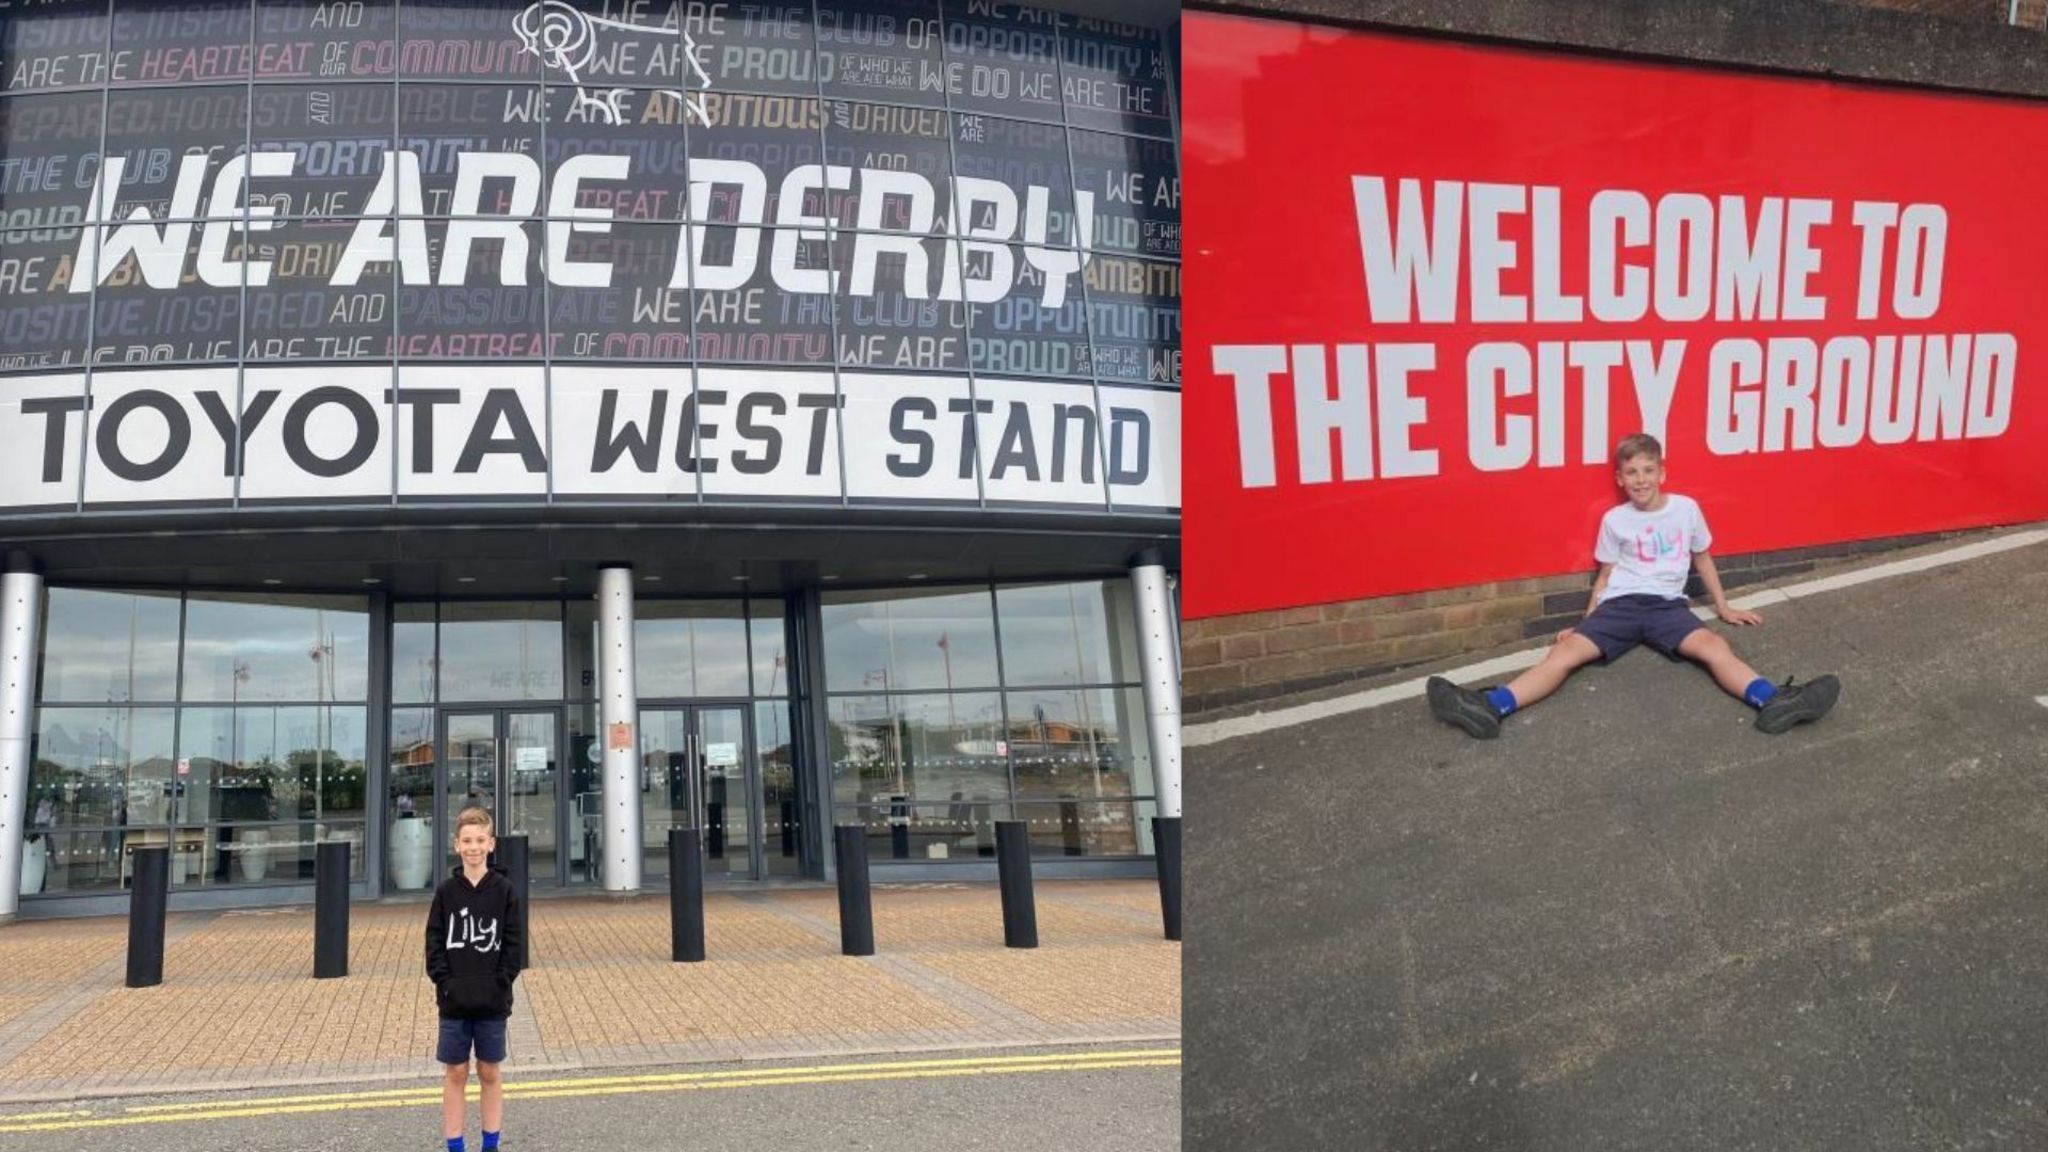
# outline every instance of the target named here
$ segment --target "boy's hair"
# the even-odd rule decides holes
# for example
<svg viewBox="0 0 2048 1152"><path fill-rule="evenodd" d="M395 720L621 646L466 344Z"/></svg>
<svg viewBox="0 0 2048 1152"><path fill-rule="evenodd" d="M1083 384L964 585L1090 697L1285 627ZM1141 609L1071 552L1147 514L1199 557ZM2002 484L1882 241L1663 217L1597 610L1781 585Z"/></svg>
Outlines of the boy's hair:
<svg viewBox="0 0 2048 1152"><path fill-rule="evenodd" d="M488 809L477 806L472 806L464 809L457 818L454 834L459 837L463 829L472 825L481 825L487 835L493 834L494 822Z"/></svg>
<svg viewBox="0 0 2048 1152"><path fill-rule="evenodd" d="M1660 442L1653 436L1646 433L1638 433L1628 436L1619 442L1614 453L1614 464L1617 469L1624 467L1628 461L1638 456L1648 456L1661 464L1663 457L1663 452Z"/></svg>

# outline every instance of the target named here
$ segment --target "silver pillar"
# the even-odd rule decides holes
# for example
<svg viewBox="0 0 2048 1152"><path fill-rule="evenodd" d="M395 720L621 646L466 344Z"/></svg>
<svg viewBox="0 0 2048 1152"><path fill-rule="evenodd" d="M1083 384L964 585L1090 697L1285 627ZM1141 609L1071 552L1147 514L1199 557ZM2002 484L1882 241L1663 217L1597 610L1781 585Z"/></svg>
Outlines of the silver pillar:
<svg viewBox="0 0 2048 1152"><path fill-rule="evenodd" d="M31 741L35 723L35 664L38 642L43 581L38 573L12 570L0 578L0 921L11 919L18 911L29 803Z"/></svg>
<svg viewBox="0 0 2048 1152"><path fill-rule="evenodd" d="M641 803L634 646L634 603L631 568L609 567L600 570L598 591L600 723L598 737L602 742L603 887L610 892L634 892L640 888L642 855L641 832Z"/></svg>
<svg viewBox="0 0 2048 1152"><path fill-rule="evenodd" d="M1129 571L1136 611L1143 692L1153 763L1159 817L1181 817L1181 748L1179 652L1176 615L1168 591L1165 569L1149 554L1140 558Z"/></svg>

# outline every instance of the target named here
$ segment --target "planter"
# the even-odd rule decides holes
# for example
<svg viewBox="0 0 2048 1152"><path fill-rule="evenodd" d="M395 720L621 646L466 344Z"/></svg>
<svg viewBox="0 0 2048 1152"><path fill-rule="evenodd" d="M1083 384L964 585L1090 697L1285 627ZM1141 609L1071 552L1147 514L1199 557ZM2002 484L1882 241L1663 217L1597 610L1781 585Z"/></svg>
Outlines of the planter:
<svg viewBox="0 0 2048 1152"><path fill-rule="evenodd" d="M238 868L243 881L253 883L266 879L270 860L269 840L270 834L269 829L238 829L234 843L238 849Z"/></svg>
<svg viewBox="0 0 2048 1152"><path fill-rule="evenodd" d="M46 878L49 839L48 835L38 835L27 841L23 849L20 894L31 895L41 892Z"/></svg>
<svg viewBox="0 0 2048 1152"><path fill-rule="evenodd" d="M425 889L433 873L433 842L428 822L416 817L398 819L391 827L390 861L394 886L402 890Z"/></svg>

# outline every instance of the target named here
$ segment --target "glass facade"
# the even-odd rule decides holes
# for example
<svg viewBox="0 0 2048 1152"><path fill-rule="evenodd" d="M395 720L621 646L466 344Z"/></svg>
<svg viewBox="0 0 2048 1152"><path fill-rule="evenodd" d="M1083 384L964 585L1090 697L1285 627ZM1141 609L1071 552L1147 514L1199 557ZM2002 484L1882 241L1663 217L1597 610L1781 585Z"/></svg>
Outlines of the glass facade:
<svg viewBox="0 0 2048 1152"><path fill-rule="evenodd" d="M875 859L933 861L994 855L993 821L1008 818L1027 822L1035 855L1131 857L1151 852L1152 777L1129 585L1115 580L1030 585L900 589L827 593L822 604L834 820L866 825Z"/></svg>
<svg viewBox="0 0 2048 1152"><path fill-rule="evenodd" d="M41 661L42 679L28 809L30 834L46 843L43 894L114 892L126 885L134 847L171 846L173 888L311 881L315 843L340 838L356 844L351 861L360 877L370 763L366 741L369 614L365 597L107 591L56 587L47 590Z"/></svg>

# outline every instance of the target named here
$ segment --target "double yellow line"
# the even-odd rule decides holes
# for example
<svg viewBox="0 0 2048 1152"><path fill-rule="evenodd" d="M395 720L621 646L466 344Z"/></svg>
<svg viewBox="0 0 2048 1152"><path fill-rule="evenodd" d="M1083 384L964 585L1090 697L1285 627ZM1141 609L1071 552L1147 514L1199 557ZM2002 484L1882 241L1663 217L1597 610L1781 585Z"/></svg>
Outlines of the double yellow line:
<svg viewBox="0 0 2048 1152"><path fill-rule="evenodd" d="M504 1082L507 1101L814 1084L1179 1066L1182 1058L1178 1048L756 1068L711 1072L672 1073ZM212 1101L127 1107L119 1114L97 1115L88 1109L0 1116L0 1134L56 1131L385 1108L439 1106L442 1096L438 1085L431 1087ZM474 1099L478 1089L472 1081L469 1094Z"/></svg>

